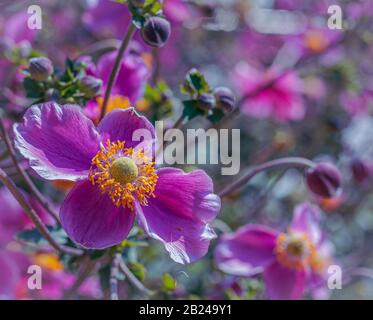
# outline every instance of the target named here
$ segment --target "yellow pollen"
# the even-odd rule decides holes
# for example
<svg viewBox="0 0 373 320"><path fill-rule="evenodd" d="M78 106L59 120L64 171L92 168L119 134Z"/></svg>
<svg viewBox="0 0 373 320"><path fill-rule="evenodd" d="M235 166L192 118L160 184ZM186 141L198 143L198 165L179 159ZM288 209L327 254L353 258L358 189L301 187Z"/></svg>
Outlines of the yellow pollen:
<svg viewBox="0 0 373 320"><path fill-rule="evenodd" d="M112 177L118 182L122 184L131 183L138 177L138 172L139 174L138 168L134 161L130 158L126 157L115 159L111 165L109 170Z"/></svg>
<svg viewBox="0 0 373 320"><path fill-rule="evenodd" d="M151 158L145 156L144 150L135 150L132 148L125 148L125 142L118 141L114 142L107 140L106 145L102 145L100 150L93 159L91 168L89 174L89 179L93 185L97 185L103 194L108 194L114 205L134 209L134 204L135 200L142 205L147 205L149 197L154 197L154 192L158 177Z"/></svg>
<svg viewBox="0 0 373 320"><path fill-rule="evenodd" d="M130 107L130 102L128 98L120 95L111 95L109 99L106 110L106 114L115 109L126 109ZM101 111L103 104L103 99L102 97L99 97L96 99Z"/></svg>
<svg viewBox="0 0 373 320"><path fill-rule="evenodd" d="M300 233L294 233L290 232L288 233L282 233L277 237L275 251L276 257L280 264L288 268L293 269L299 270L312 265L315 260L316 253L316 247L309 239L306 234Z"/></svg>

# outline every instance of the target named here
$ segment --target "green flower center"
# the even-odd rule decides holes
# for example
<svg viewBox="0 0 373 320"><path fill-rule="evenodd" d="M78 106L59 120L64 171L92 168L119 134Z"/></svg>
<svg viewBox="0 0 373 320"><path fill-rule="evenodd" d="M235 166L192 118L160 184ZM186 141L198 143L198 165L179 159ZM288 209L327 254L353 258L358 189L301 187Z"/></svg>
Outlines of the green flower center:
<svg viewBox="0 0 373 320"><path fill-rule="evenodd" d="M134 182L138 176L139 173L138 168L134 161L131 158L127 157L122 157L113 161L110 167L110 174L115 180L116 181L124 185L125 184Z"/></svg>

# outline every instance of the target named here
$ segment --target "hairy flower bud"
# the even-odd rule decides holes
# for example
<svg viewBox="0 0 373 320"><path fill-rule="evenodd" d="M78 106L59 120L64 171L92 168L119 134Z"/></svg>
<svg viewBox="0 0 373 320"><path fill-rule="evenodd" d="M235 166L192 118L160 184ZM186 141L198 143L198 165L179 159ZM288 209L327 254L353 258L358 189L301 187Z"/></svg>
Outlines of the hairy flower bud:
<svg viewBox="0 0 373 320"><path fill-rule="evenodd" d="M216 103L216 100L213 94L207 93L203 93L199 98L198 100L199 106L202 109L207 111L213 109Z"/></svg>
<svg viewBox="0 0 373 320"><path fill-rule="evenodd" d="M141 32L143 40L149 45L155 47L162 47L167 41L170 35L171 31L171 26L168 20L162 17L158 16L154 16L149 18L148 18L143 27Z"/></svg>
<svg viewBox="0 0 373 320"><path fill-rule="evenodd" d="M310 190L317 195L325 198L329 198L335 196L339 190L341 186L342 177L340 172L332 163L321 162L316 165L312 168L308 169L306 175L307 184Z"/></svg>
<svg viewBox="0 0 373 320"><path fill-rule="evenodd" d="M215 96L217 103L217 107L221 108L227 112L231 112L234 109L236 101L235 95L233 93L229 88L225 87L218 87L213 92Z"/></svg>
<svg viewBox="0 0 373 320"><path fill-rule="evenodd" d="M102 86L102 80L99 79L95 77L89 75L84 77L81 81L79 85L79 90L86 95L87 98L92 98L98 94Z"/></svg>
<svg viewBox="0 0 373 320"><path fill-rule="evenodd" d="M51 61L48 58L44 57L38 57L36 58L31 58L29 61L29 68L28 70L32 79L38 81L43 81L47 80L49 76L53 73L53 65Z"/></svg>

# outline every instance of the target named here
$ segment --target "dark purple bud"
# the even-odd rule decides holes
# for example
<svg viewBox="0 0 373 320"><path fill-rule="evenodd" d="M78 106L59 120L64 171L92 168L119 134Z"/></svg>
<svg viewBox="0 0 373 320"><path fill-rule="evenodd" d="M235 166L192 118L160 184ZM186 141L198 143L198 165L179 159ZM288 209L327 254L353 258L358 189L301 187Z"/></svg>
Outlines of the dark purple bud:
<svg viewBox="0 0 373 320"><path fill-rule="evenodd" d="M171 31L171 26L169 21L162 17L158 16L153 16L148 18L143 27L141 32L143 40L149 45L155 47L162 47L167 41L170 35Z"/></svg>
<svg viewBox="0 0 373 320"><path fill-rule="evenodd" d="M53 73L53 65L51 61L48 58L44 57L40 57L36 58L31 58L29 61L29 72L32 79L38 81L43 81L47 80L49 76Z"/></svg>
<svg viewBox="0 0 373 320"><path fill-rule="evenodd" d="M339 190L341 186L342 179L340 171L332 163L322 162L317 164L313 167L307 170L306 175L306 179L309 189L317 195L324 198L330 198L336 195Z"/></svg>
<svg viewBox="0 0 373 320"><path fill-rule="evenodd" d="M216 103L216 100L214 95L209 93L202 93L198 100L199 106L202 109L207 111L213 109Z"/></svg>
<svg viewBox="0 0 373 320"><path fill-rule="evenodd" d="M353 176L356 181L360 183L362 182L371 176L373 172L373 163L369 161L360 159L353 159L351 163L351 169Z"/></svg>
<svg viewBox="0 0 373 320"><path fill-rule="evenodd" d="M102 80L99 79L95 77L89 75L84 77L81 81L79 85L79 90L83 93L84 93L87 98L92 98L96 96L99 92L101 90L102 84Z"/></svg>
<svg viewBox="0 0 373 320"><path fill-rule="evenodd" d="M221 108L227 112L232 112L235 107L236 100L235 96L231 90L229 88L225 87L219 87L214 90L214 94L217 102L217 106Z"/></svg>

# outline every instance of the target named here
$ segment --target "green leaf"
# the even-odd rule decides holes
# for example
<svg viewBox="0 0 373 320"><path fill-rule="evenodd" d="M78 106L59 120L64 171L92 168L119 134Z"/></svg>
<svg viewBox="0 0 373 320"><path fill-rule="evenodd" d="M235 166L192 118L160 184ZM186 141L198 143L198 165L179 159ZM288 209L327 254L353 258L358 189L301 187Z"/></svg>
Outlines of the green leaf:
<svg viewBox="0 0 373 320"><path fill-rule="evenodd" d="M190 120L198 116L206 114L205 113L205 111L204 111L199 108L199 104L197 100L185 100L187 101L183 101L184 108L183 111L183 117L188 119L189 120Z"/></svg>
<svg viewBox="0 0 373 320"><path fill-rule="evenodd" d="M164 273L162 277L163 285L162 289L167 292L169 292L175 290L177 286L177 281L168 273Z"/></svg>
<svg viewBox="0 0 373 320"><path fill-rule="evenodd" d="M48 244L48 243L43 237L39 231L38 229L32 229L30 230L26 230L21 232L17 234L17 239L22 240L20 241L30 242L35 244L42 245ZM66 232L62 229L58 227L53 227L47 226L48 229L52 236L58 243L63 244L67 244L68 240L68 238Z"/></svg>
<svg viewBox="0 0 373 320"><path fill-rule="evenodd" d="M208 120L213 123L217 123L222 120L221 119L225 117L225 114L223 110L218 108L214 108L213 110L212 108L212 114L207 117Z"/></svg>
<svg viewBox="0 0 373 320"><path fill-rule="evenodd" d="M189 86L193 89L199 94L206 93L210 90L207 82L203 74L196 69L191 69L188 73L186 77L186 80Z"/></svg>
<svg viewBox="0 0 373 320"><path fill-rule="evenodd" d="M30 78L26 77L23 82L24 90L25 88L26 96L29 98L33 98L38 99L42 98L44 94L43 89L39 82L35 81Z"/></svg>

